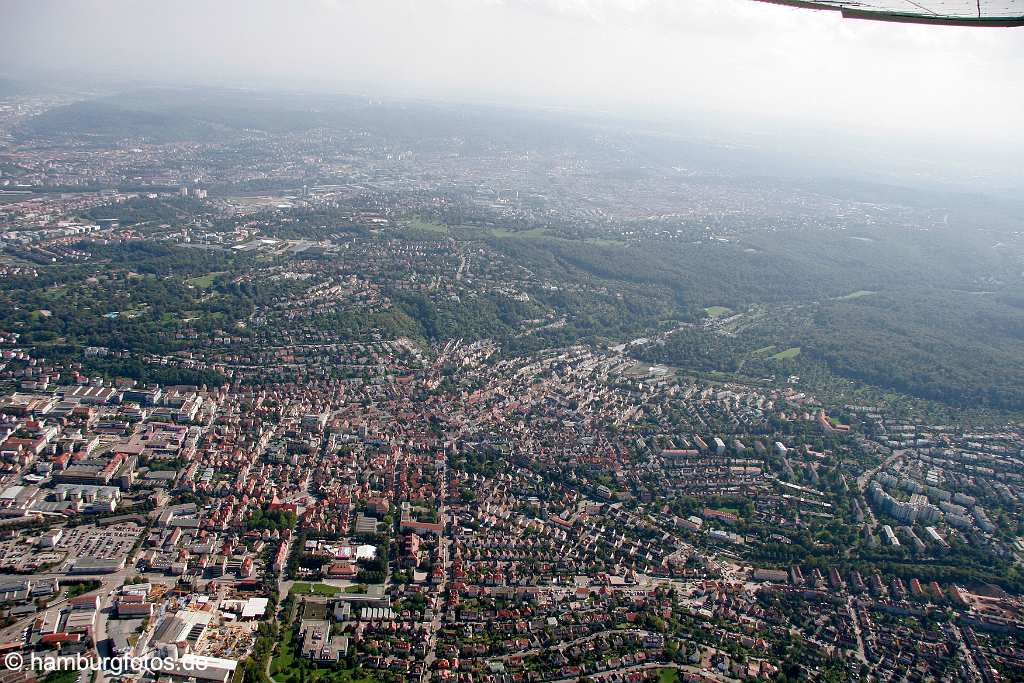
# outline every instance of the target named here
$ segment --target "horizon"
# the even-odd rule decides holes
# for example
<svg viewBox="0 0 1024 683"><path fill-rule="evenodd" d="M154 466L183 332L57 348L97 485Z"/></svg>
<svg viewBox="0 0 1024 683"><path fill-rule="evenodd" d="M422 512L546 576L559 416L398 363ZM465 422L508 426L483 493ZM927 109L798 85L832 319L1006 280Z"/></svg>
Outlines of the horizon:
<svg viewBox="0 0 1024 683"><path fill-rule="evenodd" d="M807 11L750 0L697 0L684 4L655 0L439 0L429 5L408 0L309 0L284 6L263 0L209 4L189 0L171 5L110 0L82 0L72 3L13 1L0 34L0 56L11 74L102 78L183 86L235 87L332 93L606 113L639 120L698 121L711 129L724 123L731 129L843 132L859 139L894 141L909 148L926 148L943 139L951 161L959 157L1012 169L1012 160L1024 150L1024 88L1017 77L1024 69L1024 46L1013 29L908 26L842 19L836 12Z"/></svg>

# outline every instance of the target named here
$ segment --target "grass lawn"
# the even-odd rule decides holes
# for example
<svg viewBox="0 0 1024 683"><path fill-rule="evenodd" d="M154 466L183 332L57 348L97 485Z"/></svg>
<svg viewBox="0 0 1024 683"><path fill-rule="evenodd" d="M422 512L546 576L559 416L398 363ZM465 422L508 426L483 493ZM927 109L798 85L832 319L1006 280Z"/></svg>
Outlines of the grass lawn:
<svg viewBox="0 0 1024 683"><path fill-rule="evenodd" d="M308 660L299 660L297 650L298 644L295 639L295 628L286 628L282 639L271 661L270 672L272 679L278 683L295 680L310 681L317 683L379 683L378 679L368 675L359 669L336 669L332 666L324 667L316 667Z"/></svg>
<svg viewBox="0 0 1024 683"><path fill-rule="evenodd" d="M673 375L677 372L676 368L661 364L650 365L646 363L638 362L626 369L625 374L630 377L643 377L649 375L654 368L663 368L667 371L658 376L666 376Z"/></svg>
<svg viewBox="0 0 1024 683"><path fill-rule="evenodd" d="M732 313L732 310L726 307L722 306L711 306L704 309L708 316L713 318L717 318L724 317Z"/></svg>
<svg viewBox="0 0 1024 683"><path fill-rule="evenodd" d="M547 229L538 227L527 230L512 230L505 228L489 228L485 230L494 237L514 237L523 238L542 237L547 236Z"/></svg>
<svg viewBox="0 0 1024 683"><path fill-rule="evenodd" d="M801 352L801 347L791 347L771 356L772 359L779 360L786 360L796 358Z"/></svg>
<svg viewBox="0 0 1024 683"><path fill-rule="evenodd" d="M294 641L293 643L294 631L292 628L284 628L284 636L280 644L276 649L271 662L270 674L274 676L291 668L295 659Z"/></svg>
<svg viewBox="0 0 1024 683"><path fill-rule="evenodd" d="M318 595L333 596L342 592L342 588L321 583L296 582L292 587L290 592L297 594L313 594Z"/></svg>
<svg viewBox="0 0 1024 683"><path fill-rule="evenodd" d="M607 238L584 238L586 239L578 240L584 243L597 246L614 247L624 247L628 246L626 241Z"/></svg>
<svg viewBox="0 0 1024 683"><path fill-rule="evenodd" d="M64 584L64 588L67 592L67 598L70 599L83 595L100 587L100 581L82 581L80 582L76 582Z"/></svg>
<svg viewBox="0 0 1024 683"><path fill-rule="evenodd" d="M57 300L65 296L68 292L70 288L66 285L57 285L47 289L42 292L42 296L48 300L53 301Z"/></svg>
<svg viewBox="0 0 1024 683"><path fill-rule="evenodd" d="M445 225L435 221L431 221L416 217L409 221L409 227L415 229L431 232L444 233L448 233L448 227Z"/></svg>
<svg viewBox="0 0 1024 683"><path fill-rule="evenodd" d="M277 683L304 681L318 683L380 683L377 679L358 669L337 669L332 666L324 667L316 667L308 660L299 660L296 649L298 645L295 640L295 632L293 628L289 628L284 631L284 636L271 661L270 671L271 679Z"/></svg>
<svg viewBox="0 0 1024 683"><path fill-rule="evenodd" d="M339 672L343 681L350 681L353 683L379 683L378 679L357 669L347 669Z"/></svg>
<svg viewBox="0 0 1024 683"><path fill-rule="evenodd" d="M660 669L658 681L661 683L674 683L678 681L678 670L670 668Z"/></svg>
<svg viewBox="0 0 1024 683"><path fill-rule="evenodd" d="M201 290L209 289L217 277L226 273L226 271L221 271L217 272L212 272L205 275L187 279L185 283Z"/></svg>
<svg viewBox="0 0 1024 683"><path fill-rule="evenodd" d="M80 671L73 669L66 669L62 670L50 672L40 679L42 683L75 683L80 675Z"/></svg>
<svg viewBox="0 0 1024 683"><path fill-rule="evenodd" d="M548 237L548 232L546 228L539 227L526 230L514 230L503 227L496 227L469 225L462 225L450 226L445 229L458 239L478 240L486 237L505 238L531 238Z"/></svg>

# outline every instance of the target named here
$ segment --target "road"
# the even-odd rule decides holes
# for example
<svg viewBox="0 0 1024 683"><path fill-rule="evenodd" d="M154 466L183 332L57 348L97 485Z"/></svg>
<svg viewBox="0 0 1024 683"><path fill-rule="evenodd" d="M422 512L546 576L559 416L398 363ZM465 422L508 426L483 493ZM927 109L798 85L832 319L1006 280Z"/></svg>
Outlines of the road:
<svg viewBox="0 0 1024 683"><path fill-rule="evenodd" d="M427 680L430 675L430 669L436 659L437 638L441 628L443 614L445 606L445 594L451 570L451 539L450 535L452 523L446 506L444 502L447 497L447 482L442 480L439 499L440 501L438 518L442 524L442 535L439 540L439 551L443 565L441 582L434 593L433 611L434 616L429 625L427 648L421 681Z"/></svg>
<svg viewBox="0 0 1024 683"><path fill-rule="evenodd" d="M952 623L948 625L959 644L958 648L964 661L971 672L973 680L983 680L982 674L974 655L973 649L968 644L959 626Z"/></svg>
<svg viewBox="0 0 1024 683"><path fill-rule="evenodd" d="M132 572L131 566L110 574L94 575L70 576L62 572L46 572L29 575L11 574L0 574L0 580L30 580L56 578L64 583L95 580L100 582L100 587L82 594L87 595L99 594L101 598L101 606L106 603L109 591L122 586L128 574ZM33 622L38 615L38 612L22 618L11 625L0 630L0 641L7 642L20 639L21 635L25 628ZM56 609L62 607L67 602L67 598L63 598L49 604L46 609Z"/></svg>
<svg viewBox="0 0 1024 683"><path fill-rule="evenodd" d="M889 467L898 459L902 457L906 450L896 450L884 461L874 468L863 472L857 479L857 486L859 491L863 494L869 481L880 471Z"/></svg>
<svg viewBox="0 0 1024 683"><path fill-rule="evenodd" d="M106 626L111 606L109 598L110 592L122 586L130 570L130 566L115 573L95 576L69 576L63 573L43 573L30 575L32 579L45 578L57 578L66 582L70 577L75 581L100 580L100 587L81 595L99 595L101 608L97 616L93 639L97 654L101 656L100 645L108 638ZM22 633L33 623L40 613L36 612L19 620L0 631L0 642L23 641ZM47 610L63 608L70 600L65 597L47 605ZM100 670L92 683L104 683L106 675ZM3 574L2 578L16 577L22 579L29 578L28 576Z"/></svg>
<svg viewBox="0 0 1024 683"><path fill-rule="evenodd" d="M609 629L601 631L569 641L562 642L548 646L532 648L516 652L512 652L499 656L479 658L488 661L503 661L511 658L532 656L548 651L563 651L568 648L591 641L602 636L621 635L635 635L646 636L653 632L641 629Z"/></svg>
<svg viewBox="0 0 1024 683"><path fill-rule="evenodd" d="M646 663L648 664L637 665L604 671L588 675L592 680L599 681L615 676L620 677L631 673L650 670L671 668L683 672L701 676L703 680L713 680L725 683L733 683L739 680L722 675L719 673L688 665L683 665L672 663L663 664L659 663ZM557 680L553 683L576 683L580 678L573 678Z"/></svg>
<svg viewBox="0 0 1024 683"><path fill-rule="evenodd" d="M849 596L846 600L845 606L852 623L857 642L857 658L862 663L867 663L865 648L859 623L853 605L853 597Z"/></svg>
<svg viewBox="0 0 1024 683"><path fill-rule="evenodd" d="M881 471L888 468L903 456L905 450L896 450L889 457L873 469L865 471L858 477L856 482L859 492L863 495L869 482ZM865 511L869 519L869 528L873 531L877 529L879 525L877 518L870 504L865 501ZM847 549L845 554L848 557L852 549Z"/></svg>

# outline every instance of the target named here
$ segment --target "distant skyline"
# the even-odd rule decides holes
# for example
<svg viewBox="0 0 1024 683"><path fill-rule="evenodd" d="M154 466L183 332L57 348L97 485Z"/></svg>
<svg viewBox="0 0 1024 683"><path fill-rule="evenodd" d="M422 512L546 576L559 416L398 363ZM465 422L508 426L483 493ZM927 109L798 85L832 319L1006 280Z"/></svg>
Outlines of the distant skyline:
<svg viewBox="0 0 1024 683"><path fill-rule="evenodd" d="M146 0L6 0L0 35L0 53L8 76L39 73L94 74L119 79L245 87L311 89L385 96L467 100L606 111L667 122L682 115L761 130L842 130L857 138L899 138L910 145L989 148L995 164L1009 163L1024 146L1024 84L1024 29L925 27L844 20L835 13L807 11L746 0L240 0L155 2Z"/></svg>

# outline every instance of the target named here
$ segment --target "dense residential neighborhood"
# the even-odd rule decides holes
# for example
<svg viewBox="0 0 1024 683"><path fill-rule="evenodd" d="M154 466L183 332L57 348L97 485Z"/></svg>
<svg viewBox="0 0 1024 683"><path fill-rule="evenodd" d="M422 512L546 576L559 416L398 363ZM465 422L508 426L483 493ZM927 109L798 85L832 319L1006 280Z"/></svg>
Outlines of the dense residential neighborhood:
<svg viewBox="0 0 1024 683"><path fill-rule="evenodd" d="M621 352L576 347L519 358L500 358L493 343L448 342L421 359L400 341L348 347L362 368L343 380L322 374L308 362L301 382L277 379L278 365L251 365L220 387L105 382L82 374L78 363L17 362L9 350L2 379L19 386L0 400L5 474L2 493L5 647L63 654L94 651L213 658L208 680L226 680L261 637L259 624L271 624L284 638L268 667L278 681L292 680L287 658L306 659L314 667L346 666L396 679L569 680L584 676L607 681L675 666L683 677L723 680L771 678L783 667L830 668L887 679L981 677L1020 666L1020 658L1000 644L1020 629L1022 602L992 584L980 590L962 577L919 574L898 558L941 558L961 546L1010 556L1021 550L997 533L1005 514L1023 499L1019 432L976 432L894 422L875 408L857 408L871 435L836 429L813 398L795 390L769 391L731 384L709 385L643 372ZM857 562L790 561L789 546L861 543L893 558L890 571L860 569ZM853 462L877 463L858 478ZM909 627L927 634L924 641L905 638ZM800 660L787 658L798 643Z"/></svg>
<svg viewBox="0 0 1024 683"><path fill-rule="evenodd" d="M313 683L593 681L1012 681L1024 678L1024 380L1020 321L1024 226L1011 206L978 208L975 199L754 175L733 153L632 130L529 114L293 94L281 101L244 92L106 94L65 91L7 94L0 87L0 658L0 683ZM78 656L65 672L34 665Z"/></svg>

